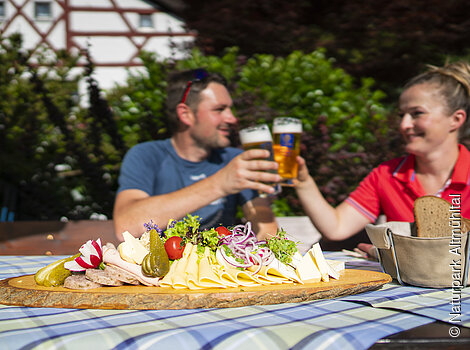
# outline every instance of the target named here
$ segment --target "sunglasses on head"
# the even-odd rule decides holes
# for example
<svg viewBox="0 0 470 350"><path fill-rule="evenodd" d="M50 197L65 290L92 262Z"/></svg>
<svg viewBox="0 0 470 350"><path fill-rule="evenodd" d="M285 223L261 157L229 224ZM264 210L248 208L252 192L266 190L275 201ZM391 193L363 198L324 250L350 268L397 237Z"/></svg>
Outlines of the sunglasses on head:
<svg viewBox="0 0 470 350"><path fill-rule="evenodd" d="M193 79L187 82L187 85L184 91L181 101L181 103L185 103L189 94L191 87L194 82L198 82L201 81L208 76L208 74L206 70L201 68L193 71Z"/></svg>

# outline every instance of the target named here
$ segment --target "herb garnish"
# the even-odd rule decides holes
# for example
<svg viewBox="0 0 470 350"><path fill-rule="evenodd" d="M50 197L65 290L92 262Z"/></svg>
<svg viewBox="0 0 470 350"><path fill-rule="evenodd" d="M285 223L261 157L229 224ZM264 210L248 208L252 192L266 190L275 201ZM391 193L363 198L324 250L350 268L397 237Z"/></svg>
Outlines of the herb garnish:
<svg viewBox="0 0 470 350"><path fill-rule="evenodd" d="M292 256L298 251L295 242L290 240L285 237L286 233L283 229L279 230L274 236L267 240L266 246L273 252L276 258L284 264L288 264L292 262Z"/></svg>
<svg viewBox="0 0 470 350"><path fill-rule="evenodd" d="M208 246L214 253L217 248L219 241L219 236L217 232L214 228L208 229L210 230L199 231L200 223L199 216L193 216L189 214L180 221L173 220L168 226L164 233L167 239L173 236L178 236L182 238L185 244L189 242L195 245Z"/></svg>

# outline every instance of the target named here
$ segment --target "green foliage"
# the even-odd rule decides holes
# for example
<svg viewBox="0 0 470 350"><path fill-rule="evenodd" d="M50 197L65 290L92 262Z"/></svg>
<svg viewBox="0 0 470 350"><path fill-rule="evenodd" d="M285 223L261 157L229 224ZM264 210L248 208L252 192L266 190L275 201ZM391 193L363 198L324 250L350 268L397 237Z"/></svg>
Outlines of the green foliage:
<svg viewBox="0 0 470 350"><path fill-rule="evenodd" d="M139 134L139 126L146 117L145 113L149 105L153 103L151 110L156 126L163 120L164 74L173 69L192 69L203 67L210 71L221 73L228 80L234 101L234 111L239 120L240 127L263 122L270 124L276 116L287 115L303 119L304 130L302 155L306 158L311 173L315 175L328 200L334 204L343 199L372 167L382 161L381 156L393 156L388 143L395 145L396 137L387 139L388 126L393 124L380 100L384 98L384 93L373 89L373 79L365 78L357 82L343 70L334 66L334 59L326 57L324 49L305 54L296 50L285 58L262 54L246 59L239 55L237 48L230 48L220 57L202 54L200 50L194 48L188 58L175 62L159 62L150 55L144 59L146 71L138 76L130 76L127 86L108 93L108 101L116 113L127 118L126 123L120 123L121 133L135 142L146 141L145 135ZM285 187L283 193L273 201L273 210L277 216L294 215L303 215L302 209L292 190ZM157 128L158 132L147 139L168 137L166 133ZM126 91L126 99L122 99L122 91ZM235 136L234 145L239 145Z"/></svg>
<svg viewBox="0 0 470 350"><path fill-rule="evenodd" d="M16 220L60 219L63 215L72 218L89 218L93 212L110 214L112 209L115 186L122 157L126 150L119 141L119 136L112 116L109 112L106 101L101 98L96 82L91 78L92 66L88 67L87 72L91 107L85 110L78 105L78 81L83 78L83 74L72 74L72 68L76 68L78 57L71 56L64 52L54 53L44 50L32 57L30 52L22 49L21 36L13 35L9 37L0 37L0 150L0 196L2 188L13 189L18 193L16 200Z"/></svg>
<svg viewBox="0 0 470 350"><path fill-rule="evenodd" d="M141 57L144 65L142 70L129 74L126 84L107 91L105 97L92 77L93 66L90 60L83 75L71 76L71 69L75 67L78 58L61 53L51 59L46 53L39 58L44 68L38 70L30 63L31 57L21 49L21 39L17 37L1 38L0 63L0 142L1 180L20 190L19 219L57 219L63 216L75 219L89 218L94 211L111 217L120 164L125 152L139 142L169 137L165 119L165 99L166 77L171 70L202 67L225 76L229 82L240 126L265 122L270 124L276 116L287 115L302 119L304 127L302 154L320 186L332 203L344 197L369 169L381 160L377 156L391 153L383 143L390 122L381 101L383 93L372 89L373 81L369 79L355 80L343 70L335 67L334 60L326 56L323 50L306 53L296 51L285 57L260 54L247 59L239 55L237 48L228 49L221 57L205 55L195 48L187 58L176 62L160 60L154 54L146 53ZM272 206L277 215L302 215L301 207L290 189L285 189ZM89 107L85 108L77 104L77 81L82 78L87 79ZM234 145L239 145L235 136ZM383 152L376 149L383 146Z"/></svg>
<svg viewBox="0 0 470 350"><path fill-rule="evenodd" d="M261 120L270 122L273 117L285 115L301 119L306 133L315 133L319 116L324 116L333 142L330 150L335 151L347 145L350 151L364 150L362 144L374 141L374 136L368 125L371 120L384 120L384 108L379 101L385 96L381 91L371 91L373 79L363 79L360 85L356 87L352 78L344 70L333 67L334 59L327 59L323 50L318 50L308 54L297 51L284 58L270 55L256 55L248 60L246 64L241 68L237 92L238 96L249 92L256 97L248 102L258 106L265 104L271 111L271 115L267 115Z"/></svg>
<svg viewBox="0 0 470 350"><path fill-rule="evenodd" d="M175 68L179 70L190 69L195 69L200 67L204 67L209 71L219 73L226 78L229 82L233 82L236 78L239 67L239 63L238 48L235 47L226 49L224 53L221 57L208 55L203 55L199 49L193 49L189 57L176 63Z"/></svg>
<svg viewBox="0 0 470 350"><path fill-rule="evenodd" d="M241 55L269 54L286 57L296 50L311 52L321 47L326 48L329 56L335 57L337 66L342 67L355 77L373 77L378 87L387 92L389 104L395 102L398 94L405 81L422 71L426 64L442 65L448 56L463 56L467 50L470 37L470 22L467 15L470 8L468 1L462 0L447 1L435 0L377 0L371 1L357 0L303 1L201 0L186 1L185 10L181 12L181 16L189 28L197 32L196 45L206 52L220 55L226 47L239 46Z"/></svg>
<svg viewBox="0 0 470 350"><path fill-rule="evenodd" d="M116 88L108 93L108 100L114 114L118 122L118 128L124 140L126 147L130 148L136 144L146 140L168 137L168 131L163 118L165 97L167 66L165 62L158 62L156 56L151 53L144 53L141 57L144 67L142 71L135 73L129 74L126 85Z"/></svg>
<svg viewBox="0 0 470 350"><path fill-rule="evenodd" d="M60 128L64 125L58 120L51 123L47 109L47 103L52 104L60 111L70 110L74 105L73 97L78 77L69 76L67 68L75 65L75 59L61 52L54 64L46 64L39 70L30 65L30 54L22 49L22 38L15 34L8 38L0 38L0 180L7 186L17 189L20 194L18 204L24 218L37 219L60 215L56 212L51 215L52 207L68 206L72 201L67 181L60 177L54 167L57 163L68 163L65 159L65 151L67 140ZM50 91L46 94L38 93L39 86L37 82L44 80L43 90ZM36 59L40 62L46 63L46 51ZM62 199L57 199L56 194Z"/></svg>

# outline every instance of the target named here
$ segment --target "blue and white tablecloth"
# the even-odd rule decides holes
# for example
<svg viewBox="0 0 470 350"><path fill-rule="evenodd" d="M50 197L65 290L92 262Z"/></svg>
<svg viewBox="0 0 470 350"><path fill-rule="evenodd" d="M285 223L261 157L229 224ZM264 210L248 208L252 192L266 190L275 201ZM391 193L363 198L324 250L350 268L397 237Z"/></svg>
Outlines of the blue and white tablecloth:
<svg viewBox="0 0 470 350"><path fill-rule="evenodd" d="M237 308L176 310L119 310L32 308L0 305L0 349L81 349L143 349L154 346L171 349L287 349L366 349L383 337L439 320L448 322L450 303L447 298L449 291L401 286L391 282L379 290L335 299L298 303L241 307ZM56 256L0 256L0 279L33 273L45 265L62 257ZM325 252L326 258L346 261L348 267L375 270L379 269L378 263L349 257L339 252ZM470 292L463 290L462 305L462 322L459 326L469 327L470 313Z"/></svg>

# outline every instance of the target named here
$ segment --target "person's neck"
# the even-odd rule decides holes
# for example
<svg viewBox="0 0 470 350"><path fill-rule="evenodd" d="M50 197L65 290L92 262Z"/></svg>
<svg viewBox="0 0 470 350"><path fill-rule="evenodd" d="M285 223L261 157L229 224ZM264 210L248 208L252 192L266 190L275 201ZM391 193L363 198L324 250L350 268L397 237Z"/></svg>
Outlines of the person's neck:
<svg viewBox="0 0 470 350"><path fill-rule="evenodd" d="M440 189L444 187L446 183L450 178L459 155L459 150L458 145L454 145L451 147L442 147L429 154L423 155L415 155L416 162L415 165L416 174L423 188L427 194L432 194L437 193Z"/></svg>
<svg viewBox="0 0 470 350"><path fill-rule="evenodd" d="M416 172L420 174L441 175L446 173L449 174L452 170L458 158L459 154L459 148L457 144L453 146L440 148L428 154L424 155L416 155Z"/></svg>
<svg viewBox="0 0 470 350"><path fill-rule="evenodd" d="M176 133L170 139L173 146L178 156L186 160L194 162L198 162L202 161L207 158L210 154L210 150L205 149L200 147L194 140L184 133Z"/></svg>

